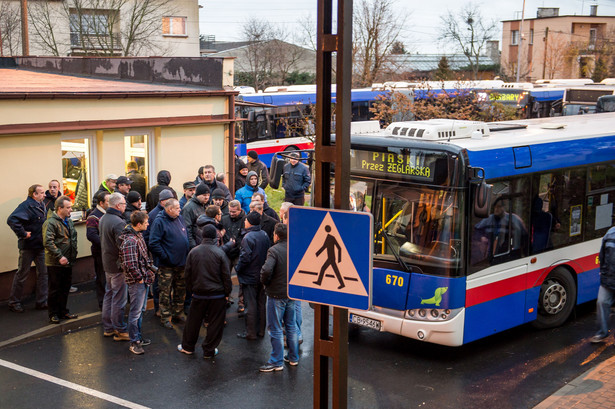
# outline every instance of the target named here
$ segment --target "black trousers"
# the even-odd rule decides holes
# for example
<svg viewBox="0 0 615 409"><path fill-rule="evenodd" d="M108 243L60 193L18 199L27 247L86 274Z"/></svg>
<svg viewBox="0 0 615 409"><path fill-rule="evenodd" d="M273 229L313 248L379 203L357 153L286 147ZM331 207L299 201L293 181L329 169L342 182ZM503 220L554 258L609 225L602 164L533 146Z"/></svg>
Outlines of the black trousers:
<svg viewBox="0 0 615 409"><path fill-rule="evenodd" d="M98 301L99 309L102 310L102 306L103 300L105 293L106 281L106 277L103 266L102 261L102 254L98 251L93 250L92 253L94 264L96 291L96 296Z"/></svg>
<svg viewBox="0 0 615 409"><path fill-rule="evenodd" d="M182 348L188 351L194 352L202 324L206 317L208 324L206 337L202 344L204 356L214 356L216 347L219 345L222 339L226 312L226 298L210 299L202 299L192 298L192 300L186 323L183 331L182 340Z"/></svg>
<svg viewBox="0 0 615 409"><path fill-rule="evenodd" d="M48 311L49 317L56 315L61 318L69 312L67 308L67 301L72 281L72 266L47 266L48 276Z"/></svg>
<svg viewBox="0 0 615 409"><path fill-rule="evenodd" d="M265 333L266 321L266 294L262 284L250 285L242 284L243 293L245 305L247 309L246 318L246 335L250 338L255 338L257 335L263 337Z"/></svg>
<svg viewBox="0 0 615 409"><path fill-rule="evenodd" d="M294 205L303 206L304 206L305 202L305 198L303 195L302 197L296 198L285 197L284 201L287 202L293 203Z"/></svg>

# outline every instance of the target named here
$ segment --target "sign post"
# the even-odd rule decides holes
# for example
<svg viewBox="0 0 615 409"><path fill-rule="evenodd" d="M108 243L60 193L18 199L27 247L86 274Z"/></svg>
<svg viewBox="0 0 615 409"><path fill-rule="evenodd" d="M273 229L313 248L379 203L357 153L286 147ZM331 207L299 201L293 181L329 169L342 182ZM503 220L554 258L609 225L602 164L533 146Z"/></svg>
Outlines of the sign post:
<svg viewBox="0 0 615 409"><path fill-rule="evenodd" d="M331 170L335 163L335 181L334 204L336 209L348 209L349 201L351 94L352 57L352 0L337 0L337 13L333 14L333 0L318 0L317 11L317 73L316 124L314 196L314 206L324 208L331 208ZM347 405L347 371L348 311L342 308L334 308L334 324L333 337L329 337L329 305L317 305L315 309L314 360L314 408L327 408L329 400L329 357L333 360L332 364L333 372L333 408L345 409ZM331 91L333 72L333 53L336 53L336 91L335 124L336 141L332 144L331 131ZM333 34L333 20L337 20L336 34Z"/></svg>

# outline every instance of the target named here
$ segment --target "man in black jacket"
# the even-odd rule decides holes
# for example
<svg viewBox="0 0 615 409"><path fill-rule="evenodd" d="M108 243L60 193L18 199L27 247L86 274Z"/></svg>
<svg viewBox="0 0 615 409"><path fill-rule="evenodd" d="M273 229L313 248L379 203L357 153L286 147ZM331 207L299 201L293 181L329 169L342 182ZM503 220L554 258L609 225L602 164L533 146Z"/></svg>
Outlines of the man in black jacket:
<svg viewBox="0 0 615 409"><path fill-rule="evenodd" d="M270 357L266 364L260 367L260 372L282 371L284 360L292 366L298 365L299 358L298 349L298 338L296 322L296 312L295 301L288 298L287 289L287 232L286 225L279 223L275 226L274 240L277 243L268 250L267 258L260 272L261 283L266 287L267 301L267 316L268 330L271 338L272 350ZM288 356L284 356L284 332L285 328L289 352Z"/></svg>
<svg viewBox="0 0 615 409"><path fill-rule="evenodd" d="M60 189L60 183L57 179L52 179L48 185L49 189L45 193L45 197L43 200L43 204L44 204L47 216L48 218L55 210L55 201L61 196Z"/></svg>
<svg viewBox="0 0 615 409"><path fill-rule="evenodd" d="M257 340L257 335L263 338L266 324L265 308L266 298L262 284L260 282L260 270L265 261L270 243L266 234L261 230L260 225L261 214L252 211L245 219L245 228L247 232L242 240L239 260L235 268L237 273L238 279L242 287L245 302L248 310L246 316L246 332L238 334L238 337L250 340Z"/></svg>
<svg viewBox="0 0 615 409"><path fill-rule="evenodd" d="M205 210L208 203L209 202L210 192L209 188L204 184L199 184L196 188L195 194L191 197L181 211L181 215L184 221L187 231L190 247L191 249L197 246L200 242L202 237L198 232L196 221L201 215L205 214Z"/></svg>
<svg viewBox="0 0 615 409"><path fill-rule="evenodd" d="M205 165L202 169L202 174L200 175L203 179L202 183L208 186L211 192L217 189L221 189L223 191L224 197L227 201L233 200L232 199L230 192L227 186L223 183L216 180L216 174L215 169L213 165Z"/></svg>
<svg viewBox="0 0 615 409"><path fill-rule="evenodd" d="M127 288L123 274L119 266L119 254L118 239L127 223L123 217L123 213L126 207L126 200L121 193L113 193L109 198L109 205L99 224L103 266L105 272L107 285L105 295L103 300L102 321L104 331L103 335L107 337L113 336L115 341L126 341L130 340L124 320L124 310L127 299Z"/></svg>
<svg viewBox="0 0 615 409"><path fill-rule="evenodd" d="M100 220L106 212L110 201L108 199L110 195L107 191L99 192L97 199L98 203L88 216L86 222L86 237L91 243L91 251L94 263L96 290L96 294L100 310L102 311L103 300L105 295L106 279L102 259L102 252L99 226Z"/></svg>
<svg viewBox="0 0 615 409"><path fill-rule="evenodd" d="M11 311L21 313L25 311L21 303L22 299L23 288L29 274L32 262L36 264L37 275L36 298L36 309L47 309L48 280L47 269L45 265L45 254L43 245L42 226L46 219L45 207L42 202L45 197L45 190L43 186L36 184L28 188L28 197L11 214L6 221L18 238L19 258L17 271L13 279L8 306Z"/></svg>
<svg viewBox="0 0 615 409"><path fill-rule="evenodd" d="M308 167L299 161L299 155L296 153L292 153L288 163L284 165L283 176L283 187L285 191L285 202L290 202L296 205L303 206L305 202L305 193L309 188L311 182L311 178Z"/></svg>
<svg viewBox="0 0 615 409"><path fill-rule="evenodd" d="M135 191L139 193L142 199L146 197L146 181L144 176L140 174L138 169L138 165L136 161L130 161L127 165L127 172L126 176L133 182L130 187L130 191Z"/></svg>
<svg viewBox="0 0 615 409"><path fill-rule="evenodd" d="M146 196L146 210L148 213L158 205L159 201L159 197L160 193L164 190L170 190L173 195L173 198L177 199L178 197L175 191L169 185L171 181L171 176L170 172L165 170L161 170L157 176L157 185L154 186Z"/></svg>
<svg viewBox="0 0 615 409"><path fill-rule="evenodd" d="M224 324L227 300L232 290L232 284L230 276L230 266L227 256L217 245L217 230L212 224L204 226L202 240L200 245L191 250L187 257L185 271L186 289L192 296L192 302L182 337L182 343L177 347L180 352L190 355L194 353L195 348L202 322L207 316L207 335L202 345L204 358L211 358L218 354L217 347L220 343L223 335Z"/></svg>

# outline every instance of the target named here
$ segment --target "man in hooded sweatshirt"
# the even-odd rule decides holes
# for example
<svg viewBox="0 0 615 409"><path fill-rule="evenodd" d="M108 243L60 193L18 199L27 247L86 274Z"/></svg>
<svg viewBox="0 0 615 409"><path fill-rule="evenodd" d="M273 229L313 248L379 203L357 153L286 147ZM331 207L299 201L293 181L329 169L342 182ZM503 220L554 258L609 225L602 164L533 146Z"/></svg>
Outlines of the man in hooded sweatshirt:
<svg viewBox="0 0 615 409"><path fill-rule="evenodd" d="M178 197L175 191L169 185L171 181L171 175L169 171L165 170L161 170L157 176L157 185L154 186L146 196L146 210L148 213L158 205L160 192L166 189L170 190L173 194L173 198L177 199Z"/></svg>
<svg viewBox="0 0 615 409"><path fill-rule="evenodd" d="M235 196L235 200L238 200L241 204L242 208L247 215L250 211L249 206L252 200L253 194L258 192L265 196L264 190L258 186L258 176L256 172L250 171L247 176L247 184L242 188L236 192Z"/></svg>

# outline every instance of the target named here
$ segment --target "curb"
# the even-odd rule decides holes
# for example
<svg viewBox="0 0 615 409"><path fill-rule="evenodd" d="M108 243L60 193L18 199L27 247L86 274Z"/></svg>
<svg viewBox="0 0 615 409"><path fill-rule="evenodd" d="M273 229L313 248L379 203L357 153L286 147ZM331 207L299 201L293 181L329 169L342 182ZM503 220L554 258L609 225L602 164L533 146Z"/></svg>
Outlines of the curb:
<svg viewBox="0 0 615 409"><path fill-rule="evenodd" d="M7 347L26 343L31 341L50 336L70 332L85 327L100 323L101 321L101 312L96 312L94 313L90 313L73 320L64 321L60 324L51 324L30 332L5 341L0 342L0 349Z"/></svg>

